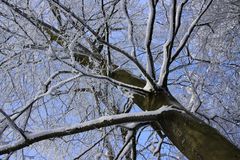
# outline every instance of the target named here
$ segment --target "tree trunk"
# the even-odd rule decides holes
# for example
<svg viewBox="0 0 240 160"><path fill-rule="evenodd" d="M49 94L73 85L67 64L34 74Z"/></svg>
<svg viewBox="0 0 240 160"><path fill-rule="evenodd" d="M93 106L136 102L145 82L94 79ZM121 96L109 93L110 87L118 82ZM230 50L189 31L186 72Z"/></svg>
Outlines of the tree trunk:
<svg viewBox="0 0 240 160"><path fill-rule="evenodd" d="M202 121L189 113L184 113L173 111L167 111L169 112L164 112L159 120L159 122L164 132L167 136L172 142L185 156L191 160L240 160L240 150L236 146L231 143L224 137L215 129L206 124Z"/></svg>
<svg viewBox="0 0 240 160"><path fill-rule="evenodd" d="M195 116L191 113L185 110L183 106L166 90L159 90L159 91L151 93L147 96L144 97L137 94L134 95L134 101L143 111L150 110L155 110L165 105L172 105L176 107L185 111L184 113L175 111L171 111L163 112L158 122L161 125L155 125L152 127L156 130L160 130L162 129L167 136L172 142L185 156L191 160L240 160L240 151L235 145L230 142L215 129L208 125L204 122ZM144 81L132 75L128 71L121 70L121 72L116 72L112 78L123 82L141 87L143 87L145 83Z"/></svg>
<svg viewBox="0 0 240 160"><path fill-rule="evenodd" d="M184 108L168 91L162 89L151 93L145 96L135 94L133 99L134 103L138 105L143 111L150 110L155 110L162 107L164 105L172 105L176 107L185 111L185 113L173 111L164 112L158 122L161 125L156 125L156 123L153 123L153 128L156 130L163 130L166 135L172 142L185 156L191 160L240 160L240 150L235 145L230 142L215 129L208 125L204 122L195 116L191 113L185 110ZM111 78L128 84L133 85L144 88L146 82L127 71L122 69L119 69L112 73L111 74ZM89 64L89 57L84 55L79 55L78 59L84 60L84 64ZM119 66L113 65L114 69Z"/></svg>

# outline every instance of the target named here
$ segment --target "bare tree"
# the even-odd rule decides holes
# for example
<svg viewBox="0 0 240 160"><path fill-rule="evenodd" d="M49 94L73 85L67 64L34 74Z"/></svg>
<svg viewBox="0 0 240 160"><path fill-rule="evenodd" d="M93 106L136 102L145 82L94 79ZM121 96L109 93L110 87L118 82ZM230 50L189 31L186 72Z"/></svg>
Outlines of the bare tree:
<svg viewBox="0 0 240 160"><path fill-rule="evenodd" d="M183 0L150 0L146 1L134 0L97 0L93 1L85 0L60 1L56 0L22 0L16 1L0 0L0 74L1 78L0 121L0 153L4 159L105 159L113 160L118 159L146 159L150 158L163 159L167 157L171 159L222 160L228 159L235 160L240 159L240 118L239 105L240 90L239 81L240 65L239 42L240 32L240 3L236 0L197 0L193 1Z"/></svg>

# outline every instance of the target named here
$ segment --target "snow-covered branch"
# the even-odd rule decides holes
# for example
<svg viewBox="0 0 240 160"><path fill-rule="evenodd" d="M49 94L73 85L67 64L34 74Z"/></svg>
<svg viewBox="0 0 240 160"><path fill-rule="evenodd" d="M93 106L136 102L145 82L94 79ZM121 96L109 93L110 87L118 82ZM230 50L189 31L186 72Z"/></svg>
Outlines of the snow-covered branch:
<svg viewBox="0 0 240 160"><path fill-rule="evenodd" d="M148 92L148 91L136 86L124 83L113 79L107 76L95 75L87 73L82 72L83 76L87 76L88 77L97 79L104 80L111 83L112 84L116 86L125 88L133 91L139 94L143 94L143 95L150 92Z"/></svg>
<svg viewBox="0 0 240 160"><path fill-rule="evenodd" d="M131 56L135 57L136 59L136 53L135 44L133 36L133 23L128 12L127 7L127 0L122 0L122 6L124 14L127 20L128 26L128 39L132 46Z"/></svg>
<svg viewBox="0 0 240 160"><path fill-rule="evenodd" d="M166 87L167 83L168 72L169 68L169 64L171 56L173 43L174 43L176 22L175 23L176 11L177 2L178 1L174 0L172 2L171 10L171 14L169 16L169 29L168 38L163 47L164 52L163 53L163 61L161 67L160 75L159 76L158 85Z"/></svg>
<svg viewBox="0 0 240 160"><path fill-rule="evenodd" d="M15 115L11 116L11 120L14 122L17 119L31 107L32 107L33 104L40 99L52 93L52 91L53 91L61 87L67 83L72 81L82 76L81 74L78 74L74 76L60 82L56 84L49 88L48 87L53 79L55 77L61 73L68 73L68 71L57 71L51 76L50 76L48 80L47 79L43 86L43 89L39 91L37 95L26 103L27 104L23 106L18 110L15 112L18 114L13 114ZM1 134L6 128L8 124L4 125L3 125L0 131Z"/></svg>
<svg viewBox="0 0 240 160"><path fill-rule="evenodd" d="M58 38L60 38L60 35L62 39L63 37L61 35L59 30L52 26L39 19L38 19L32 15L29 14L19 9L19 7L10 3L8 2L10 1L5 0L1 0L1 2L2 2L17 13L26 19L32 24L39 28L46 29L48 31L49 31L53 32L59 36Z"/></svg>
<svg viewBox="0 0 240 160"><path fill-rule="evenodd" d="M185 1L181 2L180 6L179 4L176 10L175 24L176 24L175 30L175 34L177 34L179 29L181 25L182 12L184 5L189 1L187 0L183 0Z"/></svg>
<svg viewBox="0 0 240 160"><path fill-rule="evenodd" d="M186 44L190 36L200 19L210 6L213 1L214 0L210 0L206 6L198 15L193 21L189 27L187 31L184 35L179 44L175 52L172 57L172 49L175 37L180 27L181 23L182 10L184 6L187 2L187 0L183 1L176 9L177 4L175 0L173 0L173 4L172 6L171 13L170 18L169 16L170 22L169 37L164 46L163 60L161 68L160 76L158 81L158 85L162 86L166 86L167 84L167 79L169 72L169 67L170 65L176 58L180 53Z"/></svg>
<svg viewBox="0 0 240 160"><path fill-rule="evenodd" d="M188 40L191 35L191 34L199 21L203 15L208 9L209 8L213 1L214 0L210 0L209 2L201 13L199 13L199 14L193 21L189 27L187 31L181 40L175 52L175 53L171 59L171 62L173 62L182 50L186 44Z"/></svg>
<svg viewBox="0 0 240 160"><path fill-rule="evenodd" d="M138 113L127 113L109 116L104 116L94 120L73 125L69 127L62 127L53 129L45 130L34 133L27 134L28 139L26 140L22 139L18 140L17 141L10 144L0 146L0 155L3 154L7 154L25 147L37 142L48 139L60 137L88 131L93 130L97 128L107 127L113 125L114 125L131 122L139 122L154 121L158 119L162 112L172 111L183 112L185 112L184 111L177 109L172 106L164 106L159 109L155 111L142 112Z"/></svg>
<svg viewBox="0 0 240 160"><path fill-rule="evenodd" d="M132 139L135 135L133 131L128 131L128 132L125 139L126 139L124 144L123 146L117 155L114 160L122 159L124 155L126 155L131 149L132 145L131 141Z"/></svg>
<svg viewBox="0 0 240 160"><path fill-rule="evenodd" d="M147 55L147 72L154 80L155 78L155 72L153 59L151 49L152 36L153 36L154 25L156 13L156 6L158 1L154 2L154 0L149 0L149 12L147 25L145 41L145 47Z"/></svg>
<svg viewBox="0 0 240 160"><path fill-rule="evenodd" d="M99 34L87 24L84 20L79 17L69 9L67 7L55 0L52 0L56 5L57 6L67 14L71 16L75 19L91 32L96 38L99 42L103 44L120 53L129 59L132 63L136 65L143 75L149 82L154 88L158 88L157 87L154 81L151 76L147 73L143 66L133 57L125 51L118 47L109 43L102 38L102 37L98 35Z"/></svg>
<svg viewBox="0 0 240 160"><path fill-rule="evenodd" d="M19 128L11 118L1 109L0 108L0 113L5 117L9 126L11 126L11 128L17 132L25 139L27 139L26 135L24 133L21 128Z"/></svg>

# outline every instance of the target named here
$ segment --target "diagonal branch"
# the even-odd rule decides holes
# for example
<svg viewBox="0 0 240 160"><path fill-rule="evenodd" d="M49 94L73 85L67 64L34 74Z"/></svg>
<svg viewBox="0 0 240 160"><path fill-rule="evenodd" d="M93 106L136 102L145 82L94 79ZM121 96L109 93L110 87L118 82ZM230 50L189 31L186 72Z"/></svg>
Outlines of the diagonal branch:
<svg viewBox="0 0 240 160"><path fill-rule="evenodd" d="M4 3L11 8L17 13L28 20L28 21L32 23L41 30L42 29L47 32L47 33L52 41L55 41L60 45L64 47L64 44L68 44L64 38L61 34L61 32L57 29L31 15L29 15L26 13L22 11L16 6L12 4L8 3L8 1L4 0L0 0ZM145 84L145 81L133 75L129 72L123 69L120 69L119 66L112 64L113 69L114 71L112 72L110 77L117 80L122 82L125 83L137 86L143 88ZM74 53L75 59L77 59L83 65L88 65L91 63L89 57L91 57L99 61L102 65L106 65L106 63L103 57L99 54L95 54L93 53L84 46L82 44L78 43L75 48L74 50L75 54ZM128 52L124 54L128 55ZM143 71L145 70L141 67ZM137 64L141 65L137 62Z"/></svg>
<svg viewBox="0 0 240 160"><path fill-rule="evenodd" d="M86 122L85 122L68 127L62 127L54 129L46 130L41 131L36 133L28 134L28 141L23 140L19 140L14 143L14 145L12 144L4 145L0 146L0 155L10 153L30 145L37 142L42 141L47 139L60 137L74 134L84 132L98 128L106 127L119 124L133 122L155 121L155 120L159 119L159 116L164 112L170 111L183 112L182 110L176 109L172 106L163 106L163 107L155 111L142 112L138 113L127 113L110 116L104 116L100 118Z"/></svg>
<svg viewBox="0 0 240 160"><path fill-rule="evenodd" d="M133 131L128 131L128 133L127 133L125 142L121 149L117 155L114 159L114 160L118 160L119 158L122 159L124 155L126 155L130 148L132 144L131 143L132 138L135 136L135 135Z"/></svg>
<svg viewBox="0 0 240 160"><path fill-rule="evenodd" d="M1 0L1 2L2 2L10 8L14 10L17 13L23 17L36 26L40 27L44 27L46 29L50 29L56 33L60 34L59 30L52 26L46 23L45 22L40 20L36 18L32 15L30 15L19 9L17 6L10 3L6 0Z"/></svg>
<svg viewBox="0 0 240 160"><path fill-rule="evenodd" d="M51 11L56 19L57 19L58 24L60 28L61 30L63 26L62 19L60 12L60 10L55 6L50 2L52 1L48 1Z"/></svg>
<svg viewBox="0 0 240 160"><path fill-rule="evenodd" d="M14 121L17 119L24 113L29 109L31 108L34 103L43 97L48 95L52 93L52 91L53 91L59 88L65 84L74 80L82 76L81 74L78 74L65 80L64 80L49 88L49 86L54 77L62 73L70 73L67 71L60 71L56 72L51 76L49 78L44 84L41 92L40 90L39 93L32 99L27 102L26 105L22 106L20 109L15 112L18 114L14 114L11 118L13 122ZM4 125L0 131L0 134L3 133L7 126L8 125Z"/></svg>
<svg viewBox="0 0 240 160"><path fill-rule="evenodd" d="M6 114L8 113L6 113L1 109L0 108L0 113L5 117L8 122L8 125L12 127L13 130L16 130L26 141L28 139L26 135L25 135L23 130L17 126L13 120Z"/></svg>
<svg viewBox="0 0 240 160"><path fill-rule="evenodd" d="M109 82L114 85L128 89L132 90L133 91L138 94L143 95L149 94L149 92L145 90L140 87L138 87L136 86L123 83L107 76L98 75L88 74L90 73L81 72L82 74L82 76L84 76L97 79L101 80L105 80Z"/></svg>

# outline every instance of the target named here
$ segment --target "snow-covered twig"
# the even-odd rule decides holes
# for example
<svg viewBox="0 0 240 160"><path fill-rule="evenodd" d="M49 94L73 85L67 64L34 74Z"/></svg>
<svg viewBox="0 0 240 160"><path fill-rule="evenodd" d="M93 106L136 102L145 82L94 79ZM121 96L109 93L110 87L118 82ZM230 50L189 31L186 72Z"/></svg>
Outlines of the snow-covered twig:
<svg viewBox="0 0 240 160"><path fill-rule="evenodd" d="M132 146L131 139L132 141L133 136L135 136L133 131L128 131L128 132L125 139L126 139L126 140L123 146L117 155L114 160L118 160L120 157L120 159L130 151L130 149Z"/></svg>
<svg viewBox="0 0 240 160"><path fill-rule="evenodd" d="M173 62L182 50L187 42L190 36L198 22L203 15L208 9L212 3L214 1L212 0L211 0L204 9L193 21L185 34L181 40L175 52L175 53L171 59L171 62Z"/></svg>
<svg viewBox="0 0 240 160"><path fill-rule="evenodd" d="M27 140L27 137L24 133L22 129L18 127L12 119L1 109L0 108L0 113L5 117L7 121L9 126L11 126L12 129L16 131L26 140Z"/></svg>
<svg viewBox="0 0 240 160"><path fill-rule="evenodd" d="M78 32L71 41L68 46L69 54L70 52L71 61L72 65L75 65L75 59L73 50L74 50L76 43L80 36L80 33Z"/></svg>
<svg viewBox="0 0 240 160"><path fill-rule="evenodd" d="M32 106L35 102L43 97L47 96L48 95L53 91L57 89L65 84L82 76L83 75L79 74L77 75L62 81L53 86L49 88L47 88L47 87L51 81L53 77L54 78L57 75L61 73L61 71L58 71L58 72L55 73L51 76L50 77L44 84L46 84L46 85L43 90L40 90L38 94L32 99L27 102L26 105L22 106L20 110L16 111L17 114L15 114L10 118L14 121L18 118L31 107L32 107ZM1 127L3 128L0 131L1 134L5 129L8 126L6 125ZM64 72L66 71L62 71L62 72Z"/></svg>
<svg viewBox="0 0 240 160"><path fill-rule="evenodd" d="M81 154L74 158L74 160L78 160L80 158L89 151L102 141L114 130L112 129L106 133L103 137L96 142L90 147L81 153Z"/></svg>
<svg viewBox="0 0 240 160"><path fill-rule="evenodd" d="M160 139L158 143L156 148L154 149L153 154L154 155L158 155L156 154L160 152L159 151L161 150L161 148L163 141L163 139Z"/></svg>

